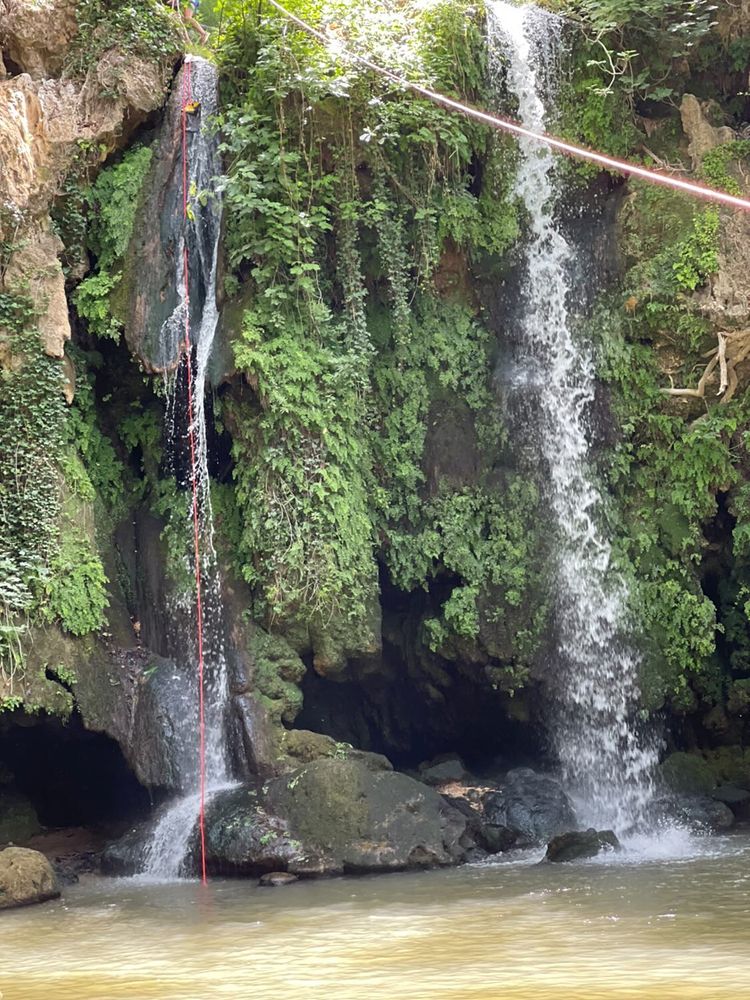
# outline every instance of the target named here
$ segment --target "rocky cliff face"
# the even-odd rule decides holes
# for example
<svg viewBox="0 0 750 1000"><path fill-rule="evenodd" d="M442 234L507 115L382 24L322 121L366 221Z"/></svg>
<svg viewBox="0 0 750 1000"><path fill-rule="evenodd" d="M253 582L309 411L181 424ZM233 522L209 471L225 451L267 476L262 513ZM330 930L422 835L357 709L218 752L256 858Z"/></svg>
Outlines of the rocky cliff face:
<svg viewBox="0 0 750 1000"><path fill-rule="evenodd" d="M519 251L526 224L512 191L514 144L319 56L271 15L251 25L230 14L215 39L223 80L226 223L220 347L209 406L211 473L228 619L235 765L247 774L288 768L284 739L293 727L316 730L407 764L456 748L474 758L542 756L541 704L556 676L548 658L550 534L523 438L524 411L509 412ZM29 717L69 716L116 741L138 782L160 794L171 786L168 735L157 697L187 618L173 607L185 592L189 539L178 482L184 455L165 456L167 414L153 347L142 339L144 302L167 310L164 284L171 262L157 223L169 201L180 94L167 98L183 38L167 7L152 0L126 4L0 1L0 737L28 726ZM569 168L570 238L599 269L585 332L598 346L599 387L592 420L599 471L613 502L612 532L632 589L643 649L643 708L668 713L673 746L706 752L725 778L737 762L750 695L748 478L745 389L750 375L749 219L605 175ZM554 127L572 138L737 192L750 193L742 53L747 51L748 11L723 4L717 26L653 74L668 82L625 93L592 65L585 33L567 51L571 69ZM424 10L400 9L390 24L402 58L436 86L484 105L498 97L487 90L482 7L443 0ZM367 12L355 3L339 29L391 61L394 52L367 29ZM637 39L642 61L650 59L647 33Z"/></svg>

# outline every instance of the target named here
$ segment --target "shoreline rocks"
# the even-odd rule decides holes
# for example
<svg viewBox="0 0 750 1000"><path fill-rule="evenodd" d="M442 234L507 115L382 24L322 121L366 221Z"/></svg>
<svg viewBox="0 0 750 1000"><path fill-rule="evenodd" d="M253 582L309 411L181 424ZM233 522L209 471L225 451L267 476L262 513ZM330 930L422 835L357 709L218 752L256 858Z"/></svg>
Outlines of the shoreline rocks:
<svg viewBox="0 0 750 1000"><path fill-rule="evenodd" d="M592 858L604 853L621 850L620 842L614 832L610 830L599 831L591 828L584 831L569 831L553 838L547 845L547 851L542 861L552 863L565 863L583 859Z"/></svg>
<svg viewBox="0 0 750 1000"><path fill-rule="evenodd" d="M27 848L9 847L0 852L0 910L24 906L51 900L60 896L58 882L50 862L42 853Z"/></svg>

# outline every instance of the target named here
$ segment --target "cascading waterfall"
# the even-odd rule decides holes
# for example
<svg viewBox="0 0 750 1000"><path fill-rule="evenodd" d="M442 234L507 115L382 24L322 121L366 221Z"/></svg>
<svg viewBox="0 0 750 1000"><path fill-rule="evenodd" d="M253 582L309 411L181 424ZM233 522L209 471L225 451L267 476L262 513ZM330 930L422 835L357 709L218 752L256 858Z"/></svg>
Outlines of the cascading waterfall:
<svg viewBox="0 0 750 1000"><path fill-rule="evenodd" d="M208 366L218 322L216 292L222 205L213 185L222 171L217 139L204 126L218 110L218 81L215 66L203 59L190 57L191 96L201 115L190 119L187 137L187 180L191 206L186 218L176 212L170 222L171 246L175 263L176 307L162 326L160 340L166 356L178 356L184 342L186 310L189 314L193 358L190 367L183 353L177 372L167 379L167 426L174 454L189 432L180 422L192 421L196 452L195 469L199 517L200 554L203 585L203 625L205 673L205 756L207 801L220 790L231 786L226 740L226 709L228 693L221 609L221 587L214 545L204 401ZM196 654L195 647L168 687L169 711L176 751L174 762L183 796L167 808L157 823L144 858L144 871L147 876L167 879L179 877L200 812L198 744L199 714ZM185 486L185 517L192 524L192 471L188 471ZM184 406L190 375L192 379L192 413L185 413ZM183 267L183 252L187 241L189 265L188 292ZM184 598L194 614L195 597L192 593ZM178 94L182 82L179 77L175 86Z"/></svg>
<svg viewBox="0 0 750 1000"><path fill-rule="evenodd" d="M588 418L594 395L594 370L592 352L573 334L570 311L576 300L572 276L574 252L555 217L559 201L554 156L547 146L521 139L515 193L527 211L529 226L522 300L518 322L522 356L519 363L526 383L534 389L534 426L528 429L544 471L546 495L556 531L556 704L552 712L551 733L567 785L578 804L582 821L623 831L640 822L651 795L651 772L656 761L655 748L640 738L632 720L638 694L639 657L628 642L628 591L624 580L613 565L611 547L604 529L603 499L591 471ZM516 6L499 0L488 4L488 30L491 67L518 101L518 115L525 126L540 133L546 129L547 112L544 103L554 98L554 66L561 50L561 19L530 5Z"/></svg>

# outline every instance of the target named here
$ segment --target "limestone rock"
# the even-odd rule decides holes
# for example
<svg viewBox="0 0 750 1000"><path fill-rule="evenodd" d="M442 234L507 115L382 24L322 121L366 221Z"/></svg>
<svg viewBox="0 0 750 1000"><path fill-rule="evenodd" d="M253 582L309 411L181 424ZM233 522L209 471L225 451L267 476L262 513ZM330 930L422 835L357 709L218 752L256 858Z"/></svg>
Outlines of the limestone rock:
<svg viewBox="0 0 750 1000"><path fill-rule="evenodd" d="M553 838L548 845L544 861L559 863L594 857L602 853L620 849L620 842L612 830L598 831L591 828L584 831L572 831L561 834Z"/></svg>
<svg viewBox="0 0 750 1000"><path fill-rule="evenodd" d="M699 168L706 153L724 143L733 141L736 137L734 132L731 128L724 126L715 127L710 122L707 114L711 109L710 102L701 102L693 95L684 94L680 107L680 112L683 129L689 141L688 151L691 157L694 170Z"/></svg>
<svg viewBox="0 0 750 1000"><path fill-rule="evenodd" d="M509 829L516 833L518 846L548 842L553 837L576 827L576 819L571 802L559 782L550 776L538 774L529 768L520 768L508 772L503 790L488 793L484 799L484 810L486 821L492 825Z"/></svg>
<svg viewBox="0 0 750 1000"><path fill-rule="evenodd" d="M55 875L51 865L47 858L39 852L24 848L10 847L0 852L0 909L22 906L46 901L58 897L60 893Z"/></svg>
<svg viewBox="0 0 750 1000"><path fill-rule="evenodd" d="M54 76L60 73L70 43L77 31L74 3L70 0L36 0L32 3L22 0L0 0L0 43L8 60L15 66L37 79Z"/></svg>
<svg viewBox="0 0 750 1000"><path fill-rule="evenodd" d="M31 297L38 309L37 327L45 353L52 357L63 358L64 346L71 336L64 275L58 257L63 248L62 242L58 236L45 227L34 225L26 229L24 241L18 250L13 254L5 275L5 286L11 291L23 291Z"/></svg>

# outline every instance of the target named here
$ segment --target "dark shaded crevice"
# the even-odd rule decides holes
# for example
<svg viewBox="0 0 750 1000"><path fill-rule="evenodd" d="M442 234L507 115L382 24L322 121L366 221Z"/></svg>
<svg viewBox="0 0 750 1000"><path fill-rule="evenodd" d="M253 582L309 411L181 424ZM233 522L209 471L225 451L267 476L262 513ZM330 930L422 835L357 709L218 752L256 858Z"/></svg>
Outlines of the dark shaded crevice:
<svg viewBox="0 0 750 1000"><path fill-rule="evenodd" d="M429 651L421 642L423 620L435 614L455 584L447 574L433 582L429 592L418 590L408 593L394 586L381 566L382 652L378 663L351 661L346 677L336 680L318 676L310 663L302 684L304 706L294 726L317 731L365 750L386 754L397 768L409 768L439 754L458 753L477 771L499 758L508 766L544 756L543 734L527 704L527 691L519 691L514 698L493 688L488 670L493 663L450 662Z"/></svg>
<svg viewBox="0 0 750 1000"><path fill-rule="evenodd" d="M79 715L75 712L68 722L43 714L33 717L14 713L3 718L0 728L0 762L12 776L15 789L30 800L42 824L50 827L83 826L115 823L147 816L150 806L150 796L131 772L117 743L105 735L86 730Z"/></svg>
<svg viewBox="0 0 750 1000"><path fill-rule="evenodd" d="M0 51L0 61L5 67L7 76L11 78L25 73L25 69L9 57L6 51Z"/></svg>

